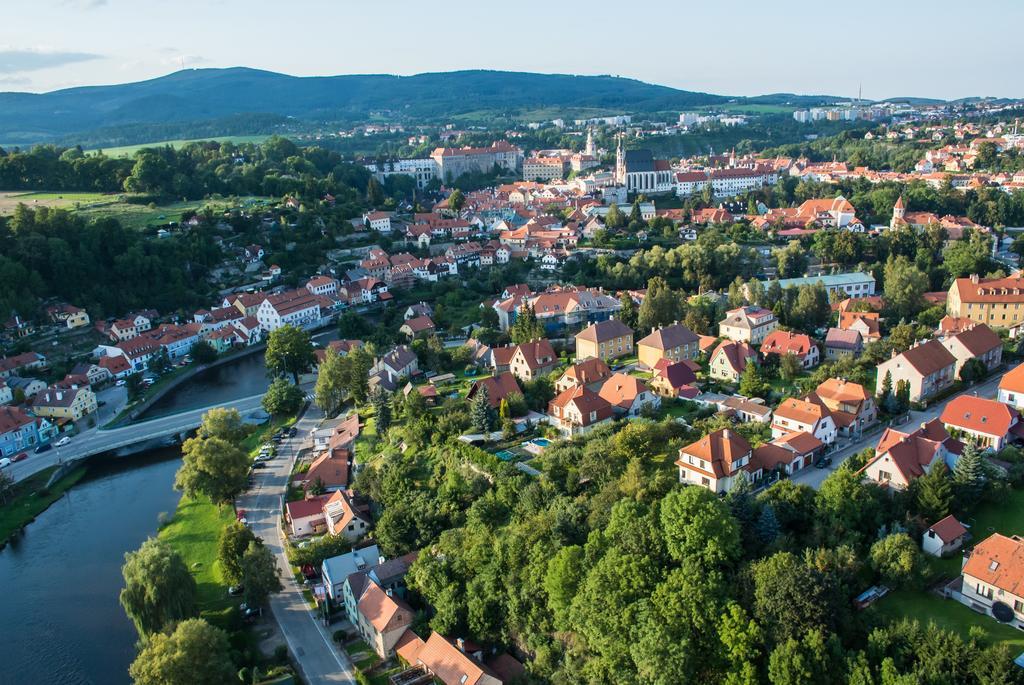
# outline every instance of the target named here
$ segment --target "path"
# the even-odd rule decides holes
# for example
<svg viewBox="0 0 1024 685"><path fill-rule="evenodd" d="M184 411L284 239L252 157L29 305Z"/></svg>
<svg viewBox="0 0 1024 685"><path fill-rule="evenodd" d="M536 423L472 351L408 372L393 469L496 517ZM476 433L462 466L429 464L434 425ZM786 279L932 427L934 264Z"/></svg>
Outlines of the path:
<svg viewBox="0 0 1024 685"><path fill-rule="evenodd" d="M256 484L251 490L239 498L238 507L246 510L246 517L255 534L263 539L268 548L275 554L282 575L283 592L271 596L269 603L294 660L299 666L305 682L312 684L329 683L355 684L352 665L346 654L336 647L328 630L310 609L302 592L303 586L294 580L284 548L285 535L281 525L283 500L292 468L299 451L309 440L311 433L323 418L323 414L315 407L311 407L296 425L298 432L296 437L282 441L278 448L278 456L268 462L268 468L255 470Z"/></svg>

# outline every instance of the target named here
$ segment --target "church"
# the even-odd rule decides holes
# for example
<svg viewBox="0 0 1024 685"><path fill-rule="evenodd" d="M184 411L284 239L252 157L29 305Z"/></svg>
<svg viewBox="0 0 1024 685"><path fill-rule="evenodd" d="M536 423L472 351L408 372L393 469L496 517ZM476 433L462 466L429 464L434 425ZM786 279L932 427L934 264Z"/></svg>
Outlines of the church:
<svg viewBox="0 0 1024 685"><path fill-rule="evenodd" d="M623 150L620 137L617 146L615 176L616 183L625 187L629 194L647 194L645 195L676 192L674 175L668 160L659 160L654 158L653 153L649 150Z"/></svg>

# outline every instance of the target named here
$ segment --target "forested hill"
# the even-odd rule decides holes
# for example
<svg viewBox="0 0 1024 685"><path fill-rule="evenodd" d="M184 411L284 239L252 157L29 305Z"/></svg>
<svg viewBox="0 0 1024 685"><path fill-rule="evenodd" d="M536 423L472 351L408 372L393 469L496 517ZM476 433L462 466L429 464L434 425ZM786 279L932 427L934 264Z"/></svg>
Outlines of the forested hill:
<svg viewBox="0 0 1024 685"><path fill-rule="evenodd" d="M405 77L389 75L350 75L323 77L300 77L244 68L185 70L152 80L120 85L81 87L41 94L0 93L0 142L38 141L115 125L211 120L253 113L283 115L306 119L329 120L364 117L372 111L388 110L414 117L448 116L479 110L503 111L542 108L592 108L636 112L671 110L725 102L726 97L679 90L630 79L607 76L580 76L490 71L468 71L422 74Z"/></svg>

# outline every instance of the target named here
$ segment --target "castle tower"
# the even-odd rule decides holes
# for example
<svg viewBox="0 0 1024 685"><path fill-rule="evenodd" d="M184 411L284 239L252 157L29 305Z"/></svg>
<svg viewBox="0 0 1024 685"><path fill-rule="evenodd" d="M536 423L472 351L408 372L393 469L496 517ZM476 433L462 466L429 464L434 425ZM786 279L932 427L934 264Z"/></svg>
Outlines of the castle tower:
<svg viewBox="0 0 1024 685"><path fill-rule="evenodd" d="M597 157L597 151L593 136L593 129L588 127L586 143L584 152L585 154L593 157Z"/></svg>
<svg viewBox="0 0 1024 685"><path fill-rule="evenodd" d="M624 153L622 146L621 133L617 137L616 160L616 164L615 179L618 184L625 184L626 178L626 170L624 158Z"/></svg>

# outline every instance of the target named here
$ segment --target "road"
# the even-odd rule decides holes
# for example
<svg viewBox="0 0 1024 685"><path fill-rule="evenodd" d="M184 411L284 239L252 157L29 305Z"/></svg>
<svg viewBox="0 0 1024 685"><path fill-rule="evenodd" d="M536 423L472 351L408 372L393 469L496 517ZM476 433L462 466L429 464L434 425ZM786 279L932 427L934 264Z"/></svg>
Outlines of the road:
<svg viewBox="0 0 1024 685"><path fill-rule="evenodd" d="M106 430L99 428L88 429L71 438L70 444L38 454L30 451L27 459L12 465L6 470L17 482L57 463L81 458L152 438L167 436L193 429L200 425L202 414L215 407L233 407L244 413L260 407L262 394L248 397L133 424L121 428Z"/></svg>
<svg viewBox="0 0 1024 685"><path fill-rule="evenodd" d="M813 468L802 470L791 478L794 482L818 489L826 477L846 459L868 447L874 447L881 436L881 430L851 442L846 442L835 452L831 454L833 461L831 466L823 469ZM901 427L911 431L920 425L940 416L947 403L957 396L969 394L985 398L994 398L1003 373L1000 372L992 378L950 397L922 411L910 411L910 420Z"/></svg>
<svg viewBox="0 0 1024 685"><path fill-rule="evenodd" d="M270 597L270 608L284 636L294 660L298 664L305 682L312 684L324 683L354 685L355 681L351 662L346 654L335 646L330 633L309 607L302 593L302 586L297 583L292 575L285 551L285 538L281 523L281 506L293 464L303 444L310 445L312 431L323 418L322 412L312 406L296 425L298 433L295 438L282 441L278 449L278 456L268 462L269 468L256 470L256 486L238 499L237 507L246 511L246 517L253 530L275 554L281 573L284 591Z"/></svg>

